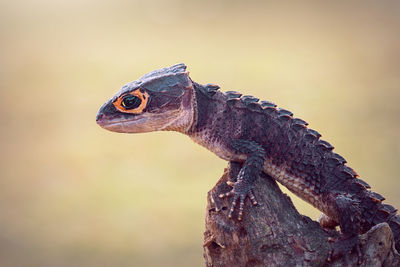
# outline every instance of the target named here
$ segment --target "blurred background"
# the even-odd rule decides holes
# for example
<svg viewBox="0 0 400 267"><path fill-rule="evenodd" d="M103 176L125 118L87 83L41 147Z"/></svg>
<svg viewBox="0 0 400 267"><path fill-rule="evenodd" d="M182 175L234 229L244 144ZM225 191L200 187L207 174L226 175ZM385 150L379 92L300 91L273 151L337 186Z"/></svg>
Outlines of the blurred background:
<svg viewBox="0 0 400 267"><path fill-rule="evenodd" d="M400 208L400 132L400 16L400 1L336 1L283 3L260 1L196 1L192 0L152 1L45 0L25 1L0 1L0 262L0 266L204 266L202 245L206 195L221 175L226 163L181 134L169 132L129 135L107 132L96 125L95 118L98 108L124 84L152 70L182 62L186 63L193 81L219 84L223 91L235 90L274 102L305 120L323 135L373 189L386 197L388 203ZM302 201L292 198L301 212L316 220L320 213Z"/></svg>

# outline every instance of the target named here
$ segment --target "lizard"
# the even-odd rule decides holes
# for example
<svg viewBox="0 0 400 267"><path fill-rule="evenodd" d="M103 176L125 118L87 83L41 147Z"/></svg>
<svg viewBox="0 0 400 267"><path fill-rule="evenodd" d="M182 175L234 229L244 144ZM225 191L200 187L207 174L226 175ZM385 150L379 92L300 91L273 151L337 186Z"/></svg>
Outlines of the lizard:
<svg viewBox="0 0 400 267"><path fill-rule="evenodd" d="M255 97L232 91L221 92L219 86L214 84L203 85L195 82L191 79L185 65L181 63L147 73L137 80L124 85L119 91L100 108L96 117L97 123L103 128L111 131L123 133L139 133L155 131L176 131L186 135L235 167L237 171L232 174L230 184L232 190L220 195L221 198L228 197L234 198L227 215L232 218L234 211L238 210L238 220L242 220L245 201L248 197L253 205L259 204L253 192L254 183L262 171L322 212L319 222L322 227L333 228L340 226L341 236L335 243L327 261L338 255L346 255L354 249L360 254L358 245L359 235L366 232L373 226L382 222L388 222L394 236L396 249L400 252L400 216L395 208L390 205L382 203L384 197L370 190L370 186L358 176L343 157L333 151L334 147L322 138L318 132L308 127L308 123L301 119L293 117L292 112L278 107L270 101L260 101Z"/></svg>

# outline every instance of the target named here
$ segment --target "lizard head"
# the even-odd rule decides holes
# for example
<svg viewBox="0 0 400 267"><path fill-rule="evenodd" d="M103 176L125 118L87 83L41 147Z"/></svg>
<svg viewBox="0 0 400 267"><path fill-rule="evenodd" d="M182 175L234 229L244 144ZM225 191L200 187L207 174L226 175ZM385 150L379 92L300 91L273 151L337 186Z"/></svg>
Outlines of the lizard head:
<svg viewBox="0 0 400 267"><path fill-rule="evenodd" d="M185 64L178 64L173 66L153 71L143 76L137 80L124 85L116 95L115 95L102 106L98 112L96 119L97 123L102 127L110 131L126 133L134 133L155 131L162 130L173 130L185 132L190 128L193 122L195 109L194 100L194 86L187 72Z"/></svg>

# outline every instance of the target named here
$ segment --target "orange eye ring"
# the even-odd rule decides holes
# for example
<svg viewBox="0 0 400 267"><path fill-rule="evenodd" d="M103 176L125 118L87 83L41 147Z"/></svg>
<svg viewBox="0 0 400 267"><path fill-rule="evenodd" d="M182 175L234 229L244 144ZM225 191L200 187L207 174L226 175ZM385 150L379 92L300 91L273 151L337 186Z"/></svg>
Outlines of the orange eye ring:
<svg viewBox="0 0 400 267"><path fill-rule="evenodd" d="M131 92L127 94L125 94L119 97L113 104L117 110L122 111L120 112L129 113L138 114L142 113L148 102L149 97L148 96L147 92L142 93L139 89L136 90ZM127 109L124 107L122 102L124 97L129 94L130 95L132 95L140 99L141 101L140 105L136 108L132 109Z"/></svg>

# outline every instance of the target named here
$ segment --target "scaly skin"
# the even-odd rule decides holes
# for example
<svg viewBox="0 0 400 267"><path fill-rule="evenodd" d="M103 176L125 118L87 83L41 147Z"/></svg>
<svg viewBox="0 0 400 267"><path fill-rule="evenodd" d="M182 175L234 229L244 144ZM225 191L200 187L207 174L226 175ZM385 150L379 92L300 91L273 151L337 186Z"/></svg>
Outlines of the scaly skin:
<svg viewBox="0 0 400 267"><path fill-rule="evenodd" d="M237 202L239 203L238 220L242 218L245 197L249 196L254 205L257 201L252 191L254 182L262 170L291 191L323 212L320 221L322 226L331 228L339 224L343 234L341 240L334 245L333 256L350 250L358 244L358 234L366 232L373 226L382 222L388 222L395 237L396 247L400 251L400 217L392 206L381 203L385 199L377 193L369 191L369 185L360 179L354 170L347 166L344 158L333 152L333 148L328 142L321 140L319 133L307 127L307 123L300 119L294 118L291 112L278 108L272 103L231 91L223 93L219 91L219 87L213 84L201 85L191 81L185 65L179 64L174 66L154 71L133 82L126 85L112 98L102 106L97 116L97 123L104 128L112 131L130 133L145 132L161 130L174 130L185 134L223 159L242 165L237 178L233 177L233 189L220 197L233 196L232 206L228 215L232 216Z"/></svg>

